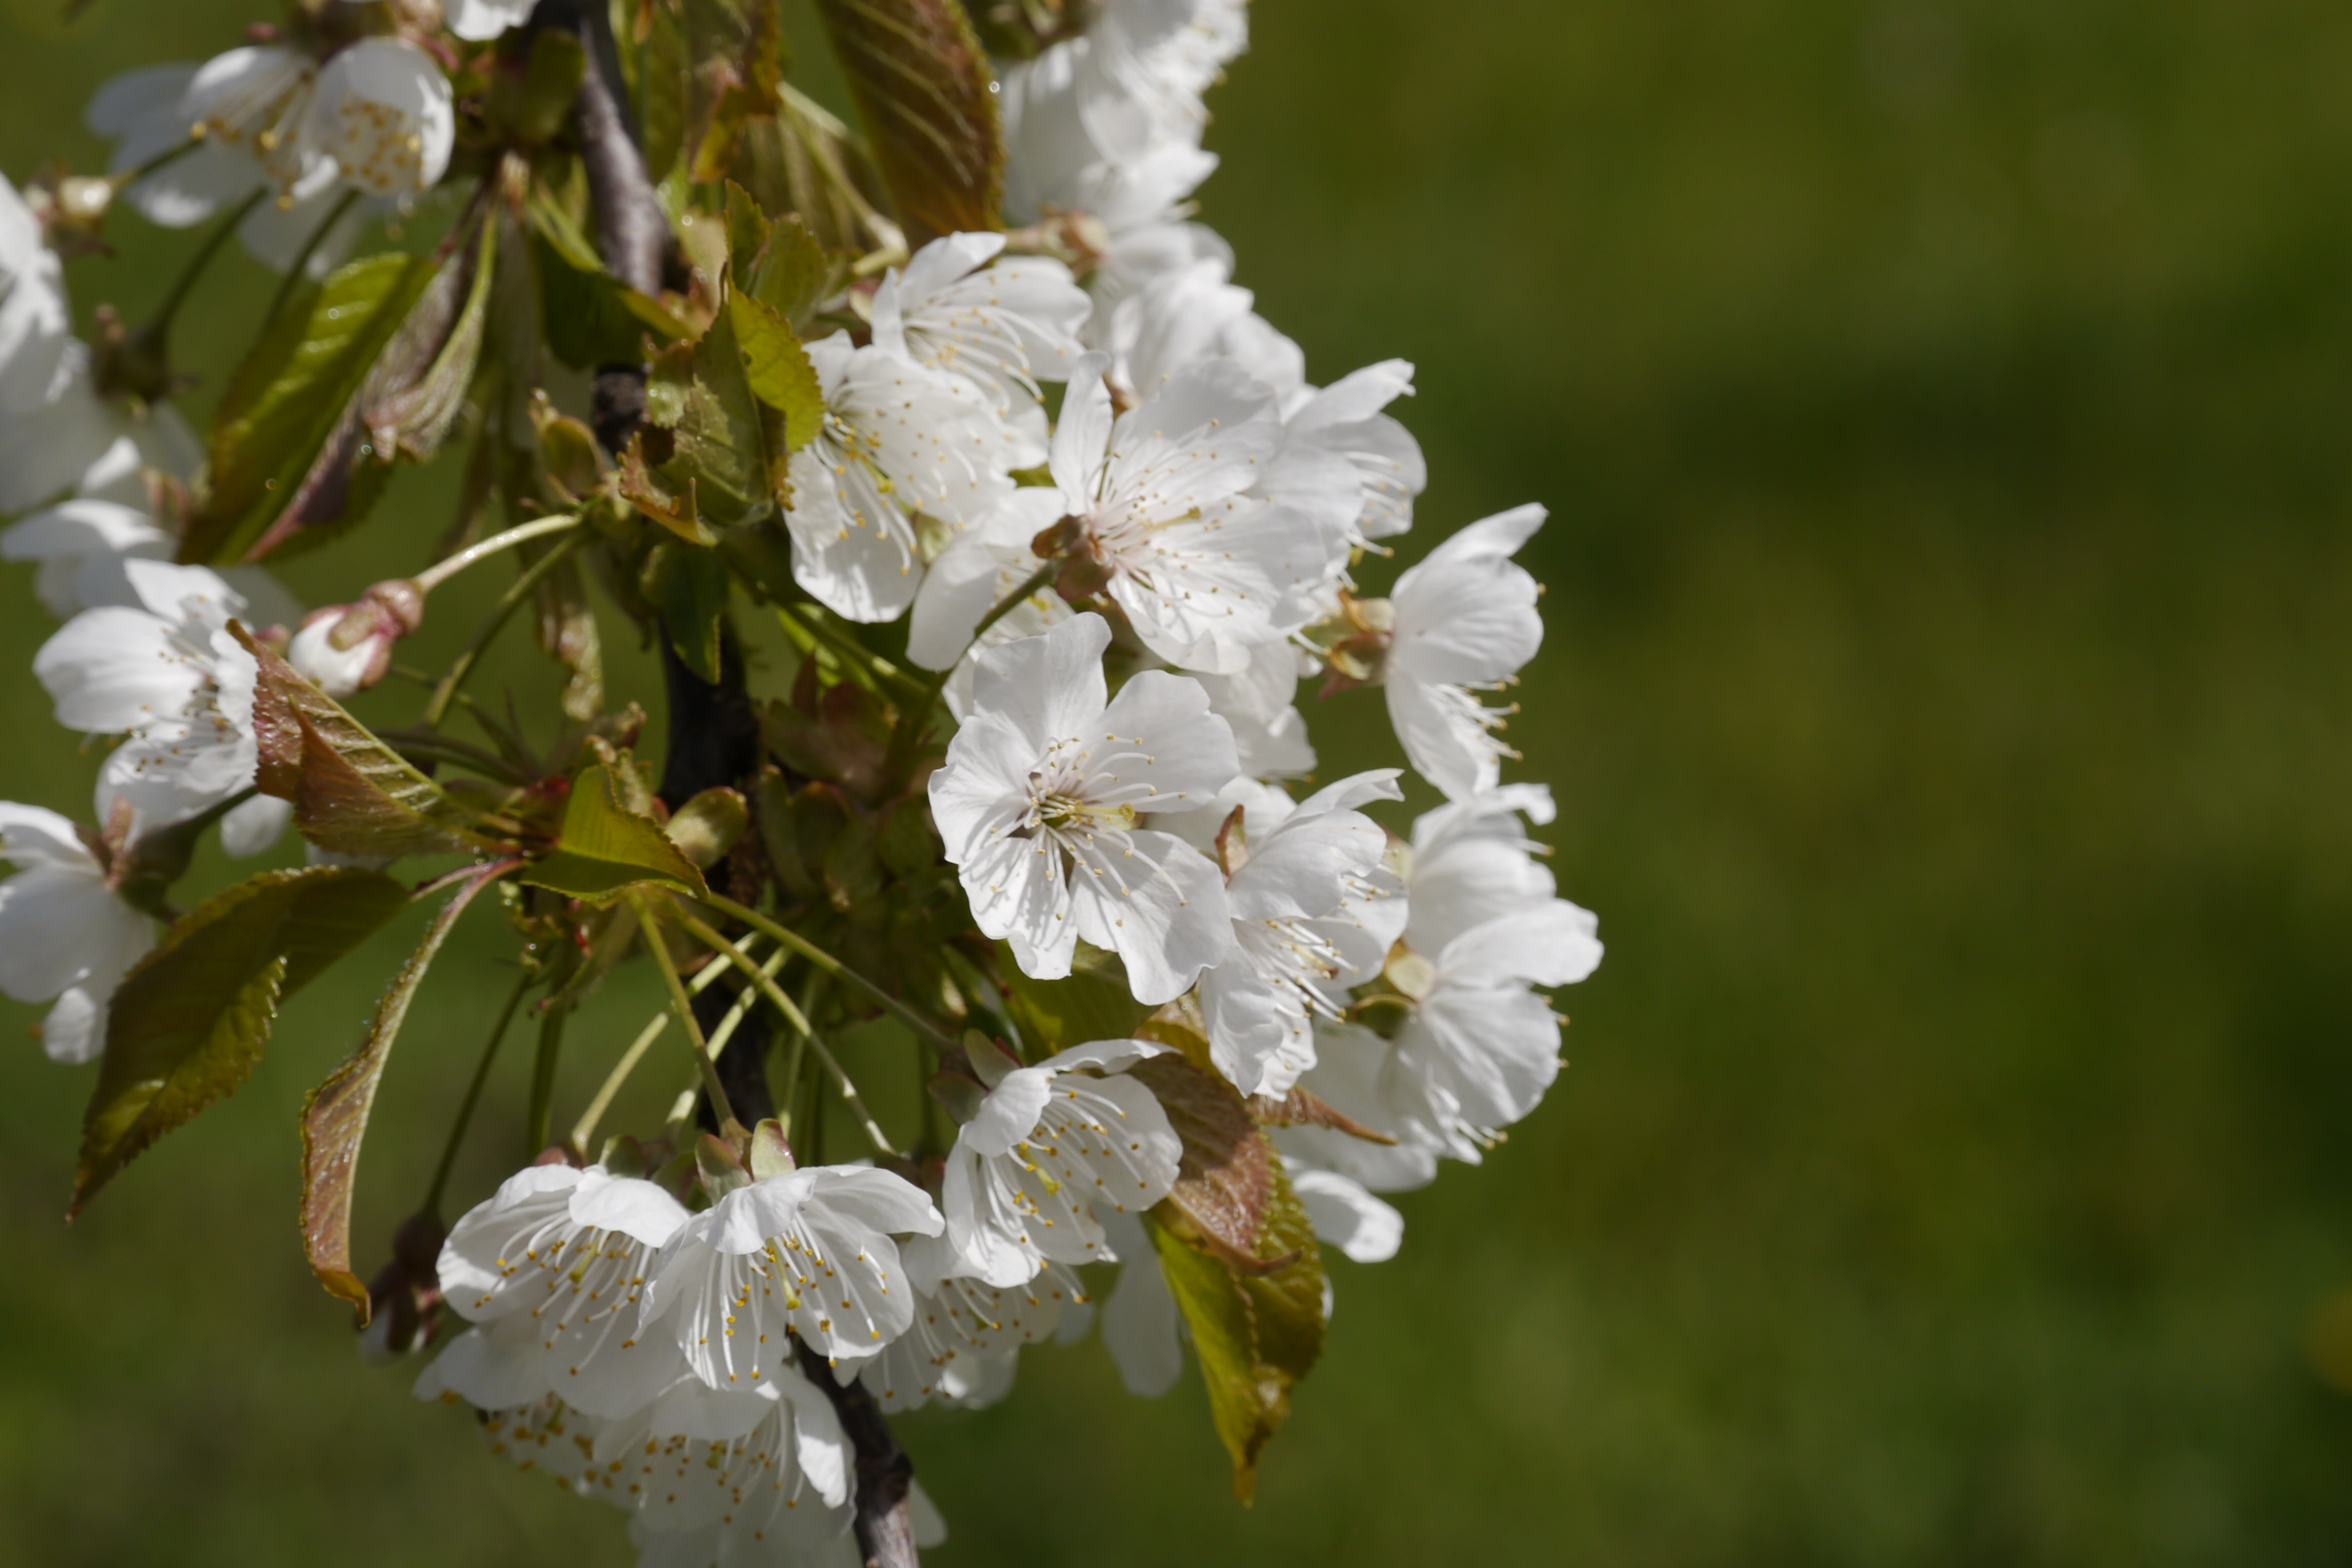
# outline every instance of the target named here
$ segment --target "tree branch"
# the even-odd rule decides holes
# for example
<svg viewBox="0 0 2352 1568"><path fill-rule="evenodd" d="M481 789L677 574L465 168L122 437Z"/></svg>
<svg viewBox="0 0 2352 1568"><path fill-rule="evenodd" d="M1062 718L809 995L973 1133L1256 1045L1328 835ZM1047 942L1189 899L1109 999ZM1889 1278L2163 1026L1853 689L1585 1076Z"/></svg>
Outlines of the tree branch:
<svg viewBox="0 0 2352 1568"><path fill-rule="evenodd" d="M915 1568L918 1563L909 1499L913 1479L913 1462L898 1443L876 1399L858 1377L839 1385L829 1365L801 1343L795 1349L804 1373L828 1398L856 1454L854 1501L854 1529L864 1568Z"/></svg>
<svg viewBox="0 0 2352 1568"><path fill-rule="evenodd" d="M578 0L540 0L531 25L571 31L581 38L591 68L583 73L572 113L591 197L596 251L607 270L627 286L649 296L658 294L671 234L619 94L614 45L605 7ZM645 420L646 366L638 363L599 365L594 376L591 423L601 444L615 456Z"/></svg>
<svg viewBox="0 0 2352 1568"><path fill-rule="evenodd" d="M593 0L539 0L532 26L565 27L583 38L592 68L584 72L573 115L594 214L596 248L606 268L623 282L650 295L657 292L671 234L618 97L607 11ZM761 759L757 720L745 689L740 647L723 638L721 680L709 684L683 667L665 636L656 638L663 653L669 712L662 799L674 808L704 788L753 783ZM798 1352L832 1403L856 1453L856 1534L866 1568L919 1568L908 1498L914 1469L873 1398L856 1380L844 1389L804 1347ZM616 457L645 419L646 365L600 366L594 381L592 426L604 449ZM753 1075L765 1099L764 1062L766 1039L756 1036L742 1040L720 1058L735 1072ZM724 1087L748 1115L755 1107L731 1079ZM756 899L757 889L734 889Z"/></svg>

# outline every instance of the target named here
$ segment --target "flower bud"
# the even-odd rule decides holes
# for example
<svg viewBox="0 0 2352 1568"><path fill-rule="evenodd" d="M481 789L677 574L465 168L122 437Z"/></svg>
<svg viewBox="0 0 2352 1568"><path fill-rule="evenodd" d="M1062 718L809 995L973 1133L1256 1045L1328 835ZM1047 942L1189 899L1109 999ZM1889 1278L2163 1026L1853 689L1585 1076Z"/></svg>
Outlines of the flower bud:
<svg viewBox="0 0 2352 1568"><path fill-rule="evenodd" d="M294 668L331 697L340 700L375 684L389 668L393 645L422 625L425 595L414 580L395 579L373 584L356 604L324 607L308 616L288 647L287 658Z"/></svg>

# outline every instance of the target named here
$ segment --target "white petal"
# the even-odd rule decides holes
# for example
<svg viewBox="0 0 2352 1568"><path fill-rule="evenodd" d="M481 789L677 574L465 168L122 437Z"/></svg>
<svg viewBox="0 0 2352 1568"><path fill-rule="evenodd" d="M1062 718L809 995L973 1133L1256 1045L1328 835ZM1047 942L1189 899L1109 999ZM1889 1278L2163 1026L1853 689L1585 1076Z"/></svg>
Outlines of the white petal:
<svg viewBox="0 0 2352 1568"><path fill-rule="evenodd" d="M1358 1263L1383 1262L1394 1257L1401 1245L1404 1221L1398 1211L1348 1177L1326 1171L1294 1167L1288 1172L1292 1184L1309 1217L1318 1239L1336 1247Z"/></svg>
<svg viewBox="0 0 2352 1568"><path fill-rule="evenodd" d="M332 55L320 73L307 131L315 146L338 163L342 178L363 191L381 195L413 195L432 188L446 172L454 142L455 118L450 86L436 62L422 47L398 37L371 37L353 44Z"/></svg>

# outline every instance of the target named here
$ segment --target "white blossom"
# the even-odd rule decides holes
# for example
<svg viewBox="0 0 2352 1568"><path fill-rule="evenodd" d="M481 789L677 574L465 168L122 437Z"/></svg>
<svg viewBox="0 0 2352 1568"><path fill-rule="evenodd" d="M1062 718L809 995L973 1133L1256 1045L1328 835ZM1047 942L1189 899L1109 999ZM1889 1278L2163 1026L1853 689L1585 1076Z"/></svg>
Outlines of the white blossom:
<svg viewBox="0 0 2352 1568"><path fill-rule="evenodd" d="M1116 1213L1140 1212L1168 1195L1176 1178L1181 1146L1156 1097L1123 1069L1166 1048L1133 1039L1096 1042L1066 1049L1034 1067L1011 1067L984 1048L971 1054L989 1092L948 1153L942 1199L948 1238L981 1281L1003 1289L1024 1284L1049 1262L1074 1265L1109 1259L1097 1205Z"/></svg>
<svg viewBox="0 0 2352 1568"><path fill-rule="evenodd" d="M336 51L319 71L305 135L318 153L333 161L343 182L373 196L412 197L436 185L446 172L454 143L455 114L449 82L434 58L417 45L398 37L370 37Z"/></svg>
<svg viewBox="0 0 2352 1568"><path fill-rule="evenodd" d="M71 314L59 258L48 247L41 223L11 184L0 178L0 512L17 511L58 496L107 451L119 432L117 419L97 395L87 347L70 335Z"/></svg>
<svg viewBox="0 0 2352 1568"><path fill-rule="evenodd" d="M954 668L944 693L952 713L960 720L968 712L973 661L989 648L1039 634L1075 614L1052 584L1034 588L975 641L973 631L991 611L1035 575L1044 563L1030 548L1036 535L1061 517L1061 493L1053 488L1023 487L1005 496L992 514L957 538L930 566L917 595L909 617L908 652L912 662L933 670Z"/></svg>
<svg viewBox="0 0 2352 1568"><path fill-rule="evenodd" d="M1343 1174L1291 1163L1286 1172L1318 1239L1357 1263L1383 1262L1394 1258L1402 1244L1404 1219L1394 1207L1371 1194L1363 1184Z"/></svg>
<svg viewBox="0 0 2352 1568"><path fill-rule="evenodd" d="M1304 351L1255 312L1253 292L1230 283L1231 258L1213 254L1161 273L1122 300L1113 314L1110 342L1114 380L1148 397L1180 374L1217 357L1230 360L1274 394L1285 411L1306 395Z"/></svg>
<svg viewBox="0 0 2352 1568"><path fill-rule="evenodd" d="M1349 987L1378 973L1406 919L1402 886L1385 865L1386 831L1355 807L1371 800L1402 798L1391 769L1359 774L1327 786L1291 810L1243 809L1238 833L1228 836L1227 892L1236 938L1233 955L1201 979L1200 998L1214 1064L1244 1094L1286 1095L1315 1060L1313 1018L1338 1016ZM1288 804L1279 791L1267 791L1268 803Z"/></svg>
<svg viewBox="0 0 2352 1568"><path fill-rule="evenodd" d="M1427 969L1406 972L1405 992L1412 1002L1381 1074L1381 1095L1397 1122L1390 1129L1472 1163L1494 1134L1531 1111L1557 1074L1560 1021L1535 987L1581 982L1598 966L1602 952L1593 914L1555 895L1554 879L1533 858L1517 814L1523 810L1538 823L1551 819L1550 796L1538 786L1521 786L1452 804L1423 816L1415 825L1408 880L1409 917L1403 941Z"/></svg>
<svg viewBox="0 0 2352 1568"><path fill-rule="evenodd" d="M131 184L124 197L152 222L172 228L194 225L264 187L274 194L240 224L240 237L254 255L284 271L325 221L338 183L375 199L404 200L433 187L445 173L454 143L455 109L448 80L428 52L402 37L369 37L342 47L321 66L303 50L278 44L242 47L199 64L163 64L133 69L103 84L84 112L90 131L115 139L109 167L118 174L139 166L197 134L202 143ZM352 213L312 259L314 272L330 265L369 213Z"/></svg>
<svg viewBox="0 0 2352 1568"><path fill-rule="evenodd" d="M789 464L793 504L786 513L796 581L821 603L853 621L887 621L904 613L915 599L925 563L947 541L924 539L918 514L950 536L989 514L1013 488L1007 475L1017 456L1018 437L971 381L919 366L878 346L854 347L845 333L836 333L808 345L827 405L821 431Z"/></svg>
<svg viewBox="0 0 2352 1568"><path fill-rule="evenodd" d="M671 1332L697 1377L716 1389L748 1387L785 1365L793 1332L815 1353L835 1361L854 1361L876 1354L909 1325L913 1305L893 1237L897 1234L937 1235L945 1222L921 1191L887 1171L830 1165L793 1170L736 1189L688 1221L662 1250L643 1295L641 1333Z"/></svg>
<svg viewBox="0 0 2352 1568"><path fill-rule="evenodd" d="M107 1005L123 975L154 945L153 921L117 897L108 869L68 819L41 807L0 801L0 855L19 868L0 883L0 991L21 1002L56 1001L41 1029L42 1045L50 1058L69 1064L90 1060L104 1047Z"/></svg>
<svg viewBox="0 0 2352 1568"><path fill-rule="evenodd" d="M1061 262L1040 257L1001 258L1005 237L997 234L950 234L916 251L904 270L887 272L870 302L874 343L895 356L971 383L1020 437L1010 465L1028 468L1044 460L1045 426L1039 383L1066 380L1083 350L1076 333L1091 312L1091 303Z"/></svg>
<svg viewBox="0 0 2352 1568"><path fill-rule="evenodd" d="M1319 524L1345 538L1351 549L1407 531L1412 524L1413 500L1426 486L1426 468L1419 445L1399 422L1381 411L1398 396L1412 395L1412 365L1400 359L1361 368L1326 388L1307 393L1286 416L1282 445L1271 463L1263 489L1270 497L1315 517Z"/></svg>
<svg viewBox="0 0 2352 1568"><path fill-rule="evenodd" d="M860 1377L887 1413L935 1404L977 1408L994 1403L1010 1391L1020 1348L1050 1336L1066 1341L1091 1321L1087 1295L1076 1274L1064 1265L1048 1263L1033 1278L1017 1285L998 1288L975 1277L950 1240L943 1237L912 1238L901 1246L901 1258L917 1295L910 1328L862 1367Z"/></svg>
<svg viewBox="0 0 2352 1568"><path fill-rule="evenodd" d="M1507 748L1496 735L1505 714L1484 706L1476 694L1507 683L1537 653L1543 633L1536 580L1509 559L1545 521L1544 508L1528 504L1482 521L1457 531L1400 577L1391 597L1393 623L1384 676L1391 725L1415 771L1452 799L1460 800L1496 786Z"/></svg>
<svg viewBox="0 0 2352 1568"><path fill-rule="evenodd" d="M804 1553L846 1536L854 1457L831 1403L800 1368L786 1363L748 1390L718 1392L689 1377L628 1418L603 1423L594 1433L586 1489L633 1513L631 1532L649 1562L691 1564L807 1561Z"/></svg>
<svg viewBox="0 0 2352 1568"><path fill-rule="evenodd" d="M258 756L252 711L258 667L226 630L226 622L246 611L245 599L216 574L205 569L134 558L123 567L139 604L87 609L50 637L35 656L34 671L55 700L58 722L86 732L127 734L101 768L100 797L127 799L149 825L161 826L195 816L252 787ZM256 854L276 840L291 815L289 803L260 795L233 808L222 822L223 845L234 855Z"/></svg>
<svg viewBox="0 0 2352 1568"><path fill-rule="evenodd" d="M1008 940L1024 972L1045 980L1068 974L1078 938L1120 953L1136 999L1156 1005L1182 994L1202 970L1223 960L1233 941L1224 891L1215 866L1177 837L1139 826L1140 814L1215 795L1236 772L1231 735L1196 683L1158 670L1138 674L1109 701L1100 661L1111 633L1100 616L1088 614L984 654L976 666L971 711L928 784L934 818L982 932Z"/></svg>
<svg viewBox="0 0 2352 1568"><path fill-rule="evenodd" d="M527 21L535 5L535 0L446 0L444 9L446 24L457 37L469 41L485 41L497 38L500 34Z"/></svg>
<svg viewBox="0 0 2352 1568"><path fill-rule="evenodd" d="M616 1418L635 1413L686 1373L685 1363L670 1336L637 1339L637 1306L656 1251L690 1216L677 1198L651 1181L614 1177L602 1168L549 1164L520 1171L454 1226L437 1260L440 1289L448 1306L478 1326L449 1342L430 1373L426 1391L448 1388L485 1410L523 1405L549 1392L592 1415Z"/></svg>
<svg viewBox="0 0 2352 1568"><path fill-rule="evenodd" d="M1079 549L1147 647L1177 668L1234 674L1250 665L1255 647L1299 628L1313 613L1309 595L1329 575L1328 548L1309 519L1251 492L1281 438L1272 394L1229 361L1213 360L1177 374L1147 401L1115 419L1097 361L1073 377L1053 439L1051 471L1064 513L1076 521Z"/></svg>

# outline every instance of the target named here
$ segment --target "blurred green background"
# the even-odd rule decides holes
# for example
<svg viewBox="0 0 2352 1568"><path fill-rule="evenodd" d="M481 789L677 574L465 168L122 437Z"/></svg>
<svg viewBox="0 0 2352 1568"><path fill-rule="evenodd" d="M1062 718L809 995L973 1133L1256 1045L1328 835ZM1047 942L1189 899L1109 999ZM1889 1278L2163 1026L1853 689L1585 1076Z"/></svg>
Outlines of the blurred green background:
<svg viewBox="0 0 2352 1568"><path fill-rule="evenodd" d="M1531 498L1554 514L1528 557L1549 585L1549 636L1513 735L1559 794L1562 889L1601 912L1608 962L1566 998L1571 1070L1493 1159L1405 1198L1406 1250L1376 1270L1339 1264L1332 1349L1267 1458L1255 1509L1234 1507L1197 1391L1146 1405L1119 1393L1097 1344L1031 1353L1005 1405L906 1424L961 1563L2340 1563L2352 1554L2352 16L2308 0L1986 0L1982 3L1270 0L1213 110L1222 169L1202 204L1319 381L1391 354L1418 363L1421 395L1402 410L1434 473L1408 556L1459 523ZM58 1223L88 1074L0 1053L0 1559L26 1563L626 1563L618 1519L487 1458L457 1414L407 1399L408 1370L370 1371L301 1265L293 1226L299 1100L352 1042L409 931L379 941L294 1005L253 1081L134 1170L69 1230ZM0 167L19 181L52 154L93 162L79 106L113 68L222 48L257 11L215 0L103 0L68 28L53 0L4 0ZM502 978L488 958L443 964L393 1066L363 1184L362 1236L379 1237L416 1194ZM407 479L355 548L286 573L313 603L416 563L446 518L446 477ZM11 741L2 793L86 814L90 767L24 676L0 697ZM194 240L123 223L121 261L75 264L77 304L148 305ZM268 286L241 259L205 285L184 338L189 363L226 366ZM525 1059L510 1056L460 1183L470 1198L512 1161ZM1376 700L1359 693L1316 713L1330 769L1386 762ZM47 630L21 567L0 588L0 658L20 662ZM591 1016L581 1054L609 1053L653 1005L632 975ZM545 672L515 652L487 680L544 692Z"/></svg>

